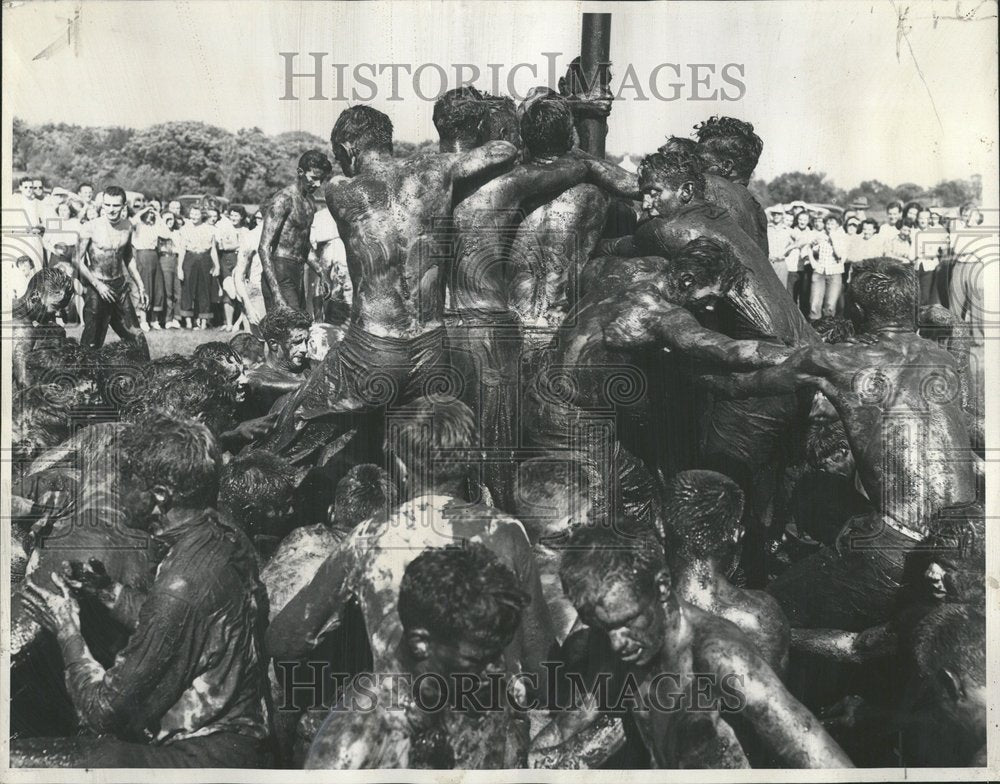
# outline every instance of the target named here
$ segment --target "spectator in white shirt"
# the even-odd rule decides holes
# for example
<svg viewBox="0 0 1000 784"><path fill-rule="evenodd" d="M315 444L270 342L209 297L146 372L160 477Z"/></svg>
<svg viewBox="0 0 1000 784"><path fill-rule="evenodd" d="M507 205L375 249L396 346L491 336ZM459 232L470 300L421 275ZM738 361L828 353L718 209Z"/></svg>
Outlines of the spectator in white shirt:
<svg viewBox="0 0 1000 784"><path fill-rule="evenodd" d="M784 287L787 283L787 267L785 261L785 251L790 242L791 236L791 215L773 207L769 213L770 221L767 231L770 260L775 273ZM786 226L786 217L789 219Z"/></svg>
<svg viewBox="0 0 1000 784"><path fill-rule="evenodd" d="M942 226L931 226L931 211L922 208L917 215L917 230L914 236L915 263L918 273L920 288L920 304L923 306L940 304L946 295L944 291L944 268L940 265L941 258L948 250L948 234Z"/></svg>
<svg viewBox="0 0 1000 784"><path fill-rule="evenodd" d="M10 273L9 279L5 279L5 290L9 292L9 301L4 304L10 307L12 301L23 296L27 288L28 283L35 272L35 270L32 260L29 256L21 256L16 259L14 268Z"/></svg>
<svg viewBox="0 0 1000 784"><path fill-rule="evenodd" d="M912 231L913 227L907 221L902 221L895 231L886 233L882 249L882 256L912 265L915 257L914 253Z"/></svg>
<svg viewBox="0 0 1000 784"><path fill-rule="evenodd" d="M837 303L842 290L847 238L840 225L840 219L834 215L828 215L824 221L824 232L816 236L811 287L809 319L814 322L822 316L827 317L835 315Z"/></svg>
<svg viewBox="0 0 1000 784"><path fill-rule="evenodd" d="M787 273L786 286L798 306L802 309L805 302L807 288L806 283L806 261L811 262L811 246L815 233L810 226L810 215L805 209L795 214L789 245L785 255Z"/></svg>
<svg viewBox="0 0 1000 784"><path fill-rule="evenodd" d="M902 218L903 206L901 202L897 201L893 201L886 205L887 217L887 221L879 228L879 235L882 237L883 241L898 230L898 225Z"/></svg>
<svg viewBox="0 0 1000 784"><path fill-rule="evenodd" d="M996 246L996 232L991 235L979 228L983 222L983 215L973 204L966 204L961 208L959 224L951 232L950 242L954 265L951 271L951 280L949 290L949 307L954 315L961 321L968 319L971 323L973 345L982 347L984 340L983 305L984 290L983 285L983 263L979 256L980 249Z"/></svg>
<svg viewBox="0 0 1000 784"><path fill-rule="evenodd" d="M242 205L234 204L228 207L225 214L221 216L215 225L215 233L220 265L219 279L223 294L223 303L225 323L222 329L228 332L234 331L236 312L239 303L233 274L237 264L242 234L245 233L246 211Z"/></svg>
<svg viewBox="0 0 1000 784"><path fill-rule="evenodd" d="M258 325L266 313L262 290L262 268L258 253L263 219L262 213L259 209L254 216L254 222L242 236L237 263L233 276L235 288L244 308L244 313L251 332L259 336Z"/></svg>

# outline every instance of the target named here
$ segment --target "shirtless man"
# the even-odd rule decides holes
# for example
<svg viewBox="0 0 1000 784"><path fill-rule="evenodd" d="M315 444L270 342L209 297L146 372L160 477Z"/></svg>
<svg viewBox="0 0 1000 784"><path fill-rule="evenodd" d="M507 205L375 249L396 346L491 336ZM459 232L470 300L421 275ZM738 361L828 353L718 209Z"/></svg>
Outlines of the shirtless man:
<svg viewBox="0 0 1000 784"><path fill-rule="evenodd" d="M656 768L748 768L746 757L722 710L737 712L783 767L850 768L853 764L823 728L820 722L786 690L778 676L736 626L685 601L673 588L662 548L655 541L628 542L606 527L588 526L577 529L567 542L560 571L564 590L590 628L591 647L609 649L623 666L609 684L610 701L625 709L639 732ZM600 707L579 699L576 706L561 714L532 740L533 767L580 767L582 742L604 723L618 721ZM600 748L588 750L587 766L599 765L604 755Z"/></svg>
<svg viewBox="0 0 1000 784"><path fill-rule="evenodd" d="M310 231L316 208L315 194L332 172L332 166L328 158L318 150L309 150L300 157L297 170L297 181L271 197L263 210L263 225L258 252L262 264L265 302L268 312L281 305L304 311L303 275L304 267L307 263L316 273L325 297L329 290L329 284L318 261L310 255Z"/></svg>
<svg viewBox="0 0 1000 784"><path fill-rule="evenodd" d="M305 659L324 636L342 624L352 596L359 603L376 676L407 671L406 634L400 623L407 618L396 610L405 568L422 550L461 542L482 544L515 574L519 588L532 598L503 657L506 671L511 677L521 672L533 674L540 691L544 693L544 667L554 638L537 568L522 524L494 508L464 500L470 468L474 466L475 421L471 410L457 399L437 395L418 399L410 406L397 410L392 427L387 429L385 448L389 461L401 471L407 499L388 516L369 519L354 529L334 554L324 561L313 577L270 622L266 640L268 654L283 661ZM505 717L494 712L480 722L494 726L499 735L490 746L464 749L470 757L457 767L499 767L484 761L518 745L519 734ZM478 715L470 713L465 720L475 723ZM451 455L451 459L440 460L438 455Z"/></svg>
<svg viewBox="0 0 1000 784"><path fill-rule="evenodd" d="M517 225L531 205L550 198L579 183L589 181L619 192L621 187L630 187L627 172L571 148L573 140L573 118L567 102L557 95L540 95L525 102L520 120L520 136L531 159L482 184L456 204L453 215L456 237L456 249L450 281L452 305L459 319L448 326L454 364L464 370L466 393L463 399L479 413L483 446L498 449L518 447L514 437L518 389L518 362L521 352L521 331L518 321L530 316L527 304L546 281L531 277L525 253L516 248ZM469 87L447 92L435 106L435 119L444 152L480 146L490 104ZM511 509L512 473L493 460L486 468L486 483L499 507Z"/></svg>
<svg viewBox="0 0 1000 784"><path fill-rule="evenodd" d="M762 207L747 188L763 149L763 141L754 131L752 124L730 117L714 116L694 127L698 142L697 151L706 166L706 196L709 201L727 209L742 228L758 245L764 253L768 255L767 218Z"/></svg>
<svg viewBox="0 0 1000 784"><path fill-rule="evenodd" d="M131 248L132 224L125 209L126 193L120 186L113 185L105 189L102 196L103 208L101 216L82 225L79 232L76 262L82 278L88 286L83 314L84 326L81 343L89 348L99 348L103 345L109 324L122 341L132 342L142 349L148 360L148 349L130 298L127 274L131 276L139 293L140 309L147 307L147 296ZM86 262L89 250L89 268Z"/></svg>
<svg viewBox="0 0 1000 784"><path fill-rule="evenodd" d="M308 377L310 362L307 355L312 321L305 313L287 308L280 308L269 312L260 322L260 333L269 350L263 364L249 371L247 397L244 414L249 417L261 417L267 415L276 401L283 396L298 389Z"/></svg>
<svg viewBox="0 0 1000 784"><path fill-rule="evenodd" d="M715 472L695 470L678 473L667 484L663 511L666 551L675 590L682 599L707 612L733 622L756 647L758 652L779 677L785 672L788 660L789 632L788 622L774 598L763 592L734 587L727 579L738 564L740 539L743 533L741 522L743 494L731 479Z"/></svg>
<svg viewBox="0 0 1000 784"><path fill-rule="evenodd" d="M850 287L858 330L879 337L874 345L822 344L803 347L781 367L709 380L708 384L718 394L740 397L777 394L803 387L821 391L833 406L844 425L857 468L858 481L878 512L869 518L855 518L842 535L838 549L826 548L793 566L767 588L780 602L793 626L833 628L857 631L886 620L902 578L905 556L927 535L930 516L944 507L975 500L975 460L961 405L957 362L946 350L916 335L917 287L912 269L883 258L854 268Z"/></svg>
<svg viewBox="0 0 1000 784"><path fill-rule="evenodd" d="M495 755L493 761L480 767L520 767L516 758L496 758L495 739L490 737L491 723L455 722L467 709L456 698L457 688L474 686L488 674L502 674L496 665L514 636L530 597L521 589L516 577L485 546L473 544L426 549L407 565L398 589L398 614L403 633L397 649L401 667L375 685L373 694L369 676L361 675L348 688L315 737L305 762L305 769L461 768L468 764L462 754L472 748ZM370 681L367 687L356 682L362 679Z"/></svg>
<svg viewBox="0 0 1000 784"><path fill-rule="evenodd" d="M451 211L454 185L460 180L499 170L513 161L517 150L508 142L494 141L472 150L418 155L405 159L392 158L392 123L386 115L363 104L342 111L332 131L331 145L345 176L336 178L326 187L325 198L343 240L354 291L350 328L336 351L332 351L285 407L267 447L300 461L340 433L337 423L324 422L323 433L299 434L308 420L351 412L375 411L396 400L411 399L440 384L447 387L455 381L441 366L444 359L444 257L440 250L440 228Z"/></svg>
<svg viewBox="0 0 1000 784"><path fill-rule="evenodd" d="M716 328L730 338L776 340L795 347L820 341L776 275L766 253L742 230L727 212L706 202L702 160L682 152L649 155L639 167L640 182L645 198L644 209L652 219L641 225L634 236L605 243L612 253L631 256L653 254L669 257L695 237L712 238L728 249L750 273L742 287L732 290L716 313ZM770 514L770 505L779 472L781 450L802 418L801 405L792 394L746 402L728 400L714 401L699 438L701 466L722 472L738 481L746 495L747 555L743 564L752 583L764 583L763 543ZM680 407L685 410L701 404L682 397Z"/></svg>
<svg viewBox="0 0 1000 784"><path fill-rule="evenodd" d="M701 326L693 313L713 309L715 302L741 283L745 273L739 264L718 241L697 238L667 260L657 256L608 260L606 264L616 272L607 276L601 289L592 289L573 310L541 360L541 368L532 382L522 421L524 441L556 453L571 453L597 471L608 485L595 498L596 515L621 519L619 503L623 505L627 527L655 524L658 491L649 466L656 466L661 445L651 424L662 405L653 395L650 379L664 348L689 357L729 367L766 367L780 361L792 351L781 344L735 340Z"/></svg>
<svg viewBox="0 0 1000 784"><path fill-rule="evenodd" d="M20 388L31 386L38 381L29 374L29 357L36 347L61 345L66 339L65 330L55 322L56 317L70 301L74 292L72 279L56 267L47 267L32 276L23 295L15 300L12 307L11 331L14 337L13 350L13 383Z"/></svg>

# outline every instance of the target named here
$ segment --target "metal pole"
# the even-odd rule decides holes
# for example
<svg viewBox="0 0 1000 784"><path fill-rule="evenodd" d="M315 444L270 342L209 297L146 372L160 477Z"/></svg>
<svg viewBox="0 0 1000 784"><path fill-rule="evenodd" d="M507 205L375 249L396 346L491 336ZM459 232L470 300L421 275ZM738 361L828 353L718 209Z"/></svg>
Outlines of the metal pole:
<svg viewBox="0 0 1000 784"><path fill-rule="evenodd" d="M588 92L597 85L607 87L610 80L610 45L611 13L584 13L582 23L581 60L581 70L584 83L583 87ZM608 128L606 118L586 118L580 121L579 130L581 148L595 156L605 157L605 142Z"/></svg>

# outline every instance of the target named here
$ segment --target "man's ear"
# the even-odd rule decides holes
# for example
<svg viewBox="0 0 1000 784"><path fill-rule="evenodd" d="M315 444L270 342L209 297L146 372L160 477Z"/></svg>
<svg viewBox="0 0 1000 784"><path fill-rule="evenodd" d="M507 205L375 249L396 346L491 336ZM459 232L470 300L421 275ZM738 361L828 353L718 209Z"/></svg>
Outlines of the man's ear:
<svg viewBox="0 0 1000 784"><path fill-rule="evenodd" d="M684 182L680 187L678 193L682 203L688 203L694 198L694 186L692 182Z"/></svg>
<svg viewBox="0 0 1000 784"><path fill-rule="evenodd" d="M964 689L960 678L952 671L946 668L940 668L936 674L938 682L938 686L944 690L952 702L958 702L965 696Z"/></svg>
<svg viewBox="0 0 1000 784"><path fill-rule="evenodd" d="M679 275L678 280L679 287L683 290L687 290L693 284L694 278L692 274L688 272L684 272Z"/></svg>
<svg viewBox="0 0 1000 784"><path fill-rule="evenodd" d="M154 497L158 506L162 512L168 511L172 507L173 489L163 483L157 483L150 488L150 492Z"/></svg>
<svg viewBox="0 0 1000 784"><path fill-rule="evenodd" d="M729 177L733 172L735 168L735 164L733 160L729 158L723 158L719 163L721 169L726 177Z"/></svg>
<svg viewBox="0 0 1000 784"><path fill-rule="evenodd" d="M418 661L425 661L430 655L430 633L425 627L416 627L414 628L405 630L405 638L407 647L412 657Z"/></svg>
<svg viewBox="0 0 1000 784"><path fill-rule="evenodd" d="M661 569L656 573L655 581L657 588L657 596L658 600L661 604L665 604L670 598L672 592L672 588L670 582L670 575L667 569Z"/></svg>

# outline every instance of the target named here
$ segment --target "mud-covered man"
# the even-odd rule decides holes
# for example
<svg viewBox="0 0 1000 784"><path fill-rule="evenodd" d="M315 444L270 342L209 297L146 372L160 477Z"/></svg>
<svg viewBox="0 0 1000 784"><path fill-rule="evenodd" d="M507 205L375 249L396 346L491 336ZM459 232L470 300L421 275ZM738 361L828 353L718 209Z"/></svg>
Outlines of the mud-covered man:
<svg viewBox="0 0 1000 784"><path fill-rule="evenodd" d="M265 305L269 311L281 306L304 310L303 274L305 265L309 264L316 274L324 297L329 291L328 280L317 260L310 253L310 230L317 207L316 194L332 173L332 166L328 158L318 150L309 150L299 158L296 181L270 198L263 211L263 226L258 250L263 272Z"/></svg>
<svg viewBox="0 0 1000 784"><path fill-rule="evenodd" d="M739 741L721 713L723 709L738 709L763 744L787 767L842 768L853 764L823 728L819 721L786 690L778 676L736 626L683 600L673 588L662 548L656 542L622 538L608 527L588 526L577 529L567 542L560 570L564 590L590 628L591 644L610 651L624 667L609 683L610 702L628 710L656 768L748 768L748 762ZM534 767L594 766L612 749L586 745L590 737L601 737L600 726L620 720L583 698L575 707L562 713L533 740L532 761Z"/></svg>
<svg viewBox="0 0 1000 784"><path fill-rule="evenodd" d="M858 481L877 511L869 517L855 518L841 536L838 549L826 548L795 565L767 588L780 602L793 626L838 628L857 631L887 619L900 584L905 556L926 536L931 516L941 508L975 500L975 461L962 409L958 366L952 354L916 334L917 284L912 268L884 258L855 267L850 286L854 319L861 331L878 337L875 345L825 344L803 347L782 366L711 380L711 388L719 394L742 397L773 394L803 387L823 392L844 425L857 470Z"/></svg>
<svg viewBox="0 0 1000 784"><path fill-rule="evenodd" d="M530 600L513 573L482 545L449 546L424 550L407 565L398 589L398 613L403 632L398 651L401 671L367 686L352 683L317 734L304 764L307 769L421 768L446 769L461 767L462 748L489 744L492 740L476 724L455 722L456 715L466 709L458 697L460 689L468 689L470 698L477 686L487 685L486 675L502 676L500 660L520 624L522 610ZM504 699L503 692L494 691L496 697Z"/></svg>
<svg viewBox="0 0 1000 784"><path fill-rule="evenodd" d="M121 339L143 347L148 359L148 349L130 298L128 275L139 292L140 310L147 307L147 295L132 250L131 242L133 226L126 211L126 193L120 186L112 185L103 191L103 209L100 217L81 225L76 260L81 277L87 285L83 315L84 327L81 343L87 347L98 348L103 346L109 325Z"/></svg>
<svg viewBox="0 0 1000 784"><path fill-rule="evenodd" d="M392 156L392 123L386 115L363 104L342 111L330 135L333 151L344 173L326 186L325 199L343 240L354 291L350 326L340 346L329 354L298 393L285 406L268 447L301 460L341 432L340 424L328 421L316 433L304 426L309 420L362 411L374 411L395 401L420 396L436 376L449 385L451 376L441 369L445 355L444 322L445 256L440 249L441 227L451 212L454 186L459 180L499 171L513 160L517 150L508 142L496 141L468 151L420 154L403 160Z"/></svg>

